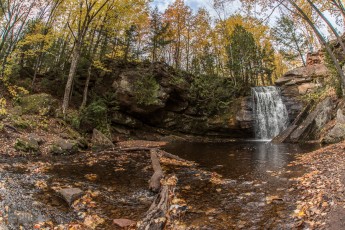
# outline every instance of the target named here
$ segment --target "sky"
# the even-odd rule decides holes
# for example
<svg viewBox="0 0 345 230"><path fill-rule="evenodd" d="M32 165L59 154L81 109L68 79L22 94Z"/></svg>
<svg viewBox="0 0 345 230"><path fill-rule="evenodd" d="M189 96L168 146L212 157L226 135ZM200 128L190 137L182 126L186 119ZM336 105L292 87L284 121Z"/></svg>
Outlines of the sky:
<svg viewBox="0 0 345 230"><path fill-rule="evenodd" d="M216 17L218 16L212 6L212 4L213 0L185 0L185 4L189 6L196 12L200 7L206 8L209 12L211 16ZM163 12L168 6L170 4L176 0L153 0L152 5L152 6L156 6L160 9L159 10ZM228 13L232 12L233 13L240 8L240 4L237 0L235 2L228 5L229 11ZM278 11L276 10L270 19L270 20L269 24L274 25L275 20L279 15ZM329 20L333 22L334 24L334 19L328 16ZM337 28L341 31L343 30L339 27ZM327 34L327 31L323 31L323 32Z"/></svg>
<svg viewBox="0 0 345 230"><path fill-rule="evenodd" d="M195 12L200 8L204 8L209 12L212 17L217 18L218 18L216 11L213 8L213 0L185 0L185 4L189 6ZM176 0L152 0L154 1L150 4L154 7L157 6L162 13L166 8L167 8L169 4L173 3ZM235 0L234 2L227 5L226 14L229 15L234 13L239 9L240 5L239 0Z"/></svg>
<svg viewBox="0 0 345 230"><path fill-rule="evenodd" d="M185 0L185 4L189 6L194 10L196 10L201 7L207 8L207 9L211 8L212 4L212 1L210 0ZM164 11L167 7L167 6L173 2L175 1L173 0L154 0L152 4L155 6L159 6L157 7L162 11Z"/></svg>

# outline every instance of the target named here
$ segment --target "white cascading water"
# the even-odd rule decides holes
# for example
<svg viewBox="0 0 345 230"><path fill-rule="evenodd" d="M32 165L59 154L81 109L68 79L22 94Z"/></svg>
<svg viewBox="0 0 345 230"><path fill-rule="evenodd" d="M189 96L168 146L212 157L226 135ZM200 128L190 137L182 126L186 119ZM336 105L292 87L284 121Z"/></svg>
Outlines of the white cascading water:
<svg viewBox="0 0 345 230"><path fill-rule="evenodd" d="M253 110L255 121L255 135L257 139L269 140L280 134L283 130L287 128L289 122L288 113L287 109L282 100L281 96L280 89L274 86L268 86L266 87L256 87L252 88L253 106Z"/></svg>

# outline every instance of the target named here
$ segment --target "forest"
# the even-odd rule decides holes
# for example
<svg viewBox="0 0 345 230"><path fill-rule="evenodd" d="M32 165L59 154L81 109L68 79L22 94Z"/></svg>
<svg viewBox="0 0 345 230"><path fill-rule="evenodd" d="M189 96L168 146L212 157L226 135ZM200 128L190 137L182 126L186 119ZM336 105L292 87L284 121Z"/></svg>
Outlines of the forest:
<svg viewBox="0 0 345 230"><path fill-rule="evenodd" d="M2 64L1 71L2 81L7 84L20 76L24 70L31 79L31 83L27 82L28 90L35 90L37 76L49 73L64 80L65 87L63 109L65 113L69 106L70 98L73 94L73 80L81 72L87 76L84 83L83 101L77 106L84 107L87 103L89 83L93 71L109 71L108 62L153 62L162 61L178 69L193 74L201 81L220 79L227 81L229 95L235 97L244 93L252 86L271 84L288 69L301 63L305 64L306 53L318 50L321 41L315 32L320 28L309 27L309 21L301 20L301 17L308 17L313 25L323 22L322 11L332 11L340 21L343 13L341 2L333 1L329 3L316 6L319 11L313 11L314 4L301 1L301 6L292 5L305 14L299 15L294 11L290 12L288 3L281 3L278 7L282 14L273 28L263 19L254 17L250 1L242 3L245 13L226 14L226 10L232 7L233 1L215 1L212 7L217 16L212 17L206 9L193 10L182 1L175 1L162 13L148 1L60 1L2 1L1 6L1 13L3 28L0 48ZM264 1L259 6L264 9L275 2ZM331 37L340 37L332 25L328 30L332 30ZM22 93L20 89L10 90Z"/></svg>
<svg viewBox="0 0 345 230"><path fill-rule="evenodd" d="M345 102L345 3L341 0L103 0L0 0L0 229L153 229L342 229L344 225L344 190Z"/></svg>

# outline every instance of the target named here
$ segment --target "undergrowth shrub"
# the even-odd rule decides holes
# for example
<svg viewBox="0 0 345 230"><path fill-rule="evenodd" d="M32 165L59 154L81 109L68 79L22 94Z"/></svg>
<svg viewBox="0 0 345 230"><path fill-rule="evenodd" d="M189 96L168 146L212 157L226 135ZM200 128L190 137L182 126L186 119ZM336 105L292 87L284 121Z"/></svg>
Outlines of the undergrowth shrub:
<svg viewBox="0 0 345 230"><path fill-rule="evenodd" d="M135 98L138 104L147 105L152 105L157 103L158 102L159 90L159 85L154 77L149 75L145 75L135 81L133 85L134 89Z"/></svg>
<svg viewBox="0 0 345 230"><path fill-rule="evenodd" d="M82 126L87 126L89 130L96 128L109 137L111 134L111 119L112 113L118 110L118 104L113 93L106 93L100 97L96 97L89 105L80 112L80 119L78 124L79 126L84 125Z"/></svg>
<svg viewBox="0 0 345 230"><path fill-rule="evenodd" d="M204 114L211 115L224 112L228 107L235 93L235 89L229 79L216 76L208 75L199 75L195 77L191 86L190 93L191 98L195 107Z"/></svg>

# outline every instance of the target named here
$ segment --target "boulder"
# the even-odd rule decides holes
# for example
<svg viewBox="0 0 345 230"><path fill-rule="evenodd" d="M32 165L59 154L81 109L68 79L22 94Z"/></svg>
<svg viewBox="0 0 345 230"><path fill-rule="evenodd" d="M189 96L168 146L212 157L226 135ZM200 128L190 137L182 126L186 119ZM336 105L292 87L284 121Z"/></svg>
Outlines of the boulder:
<svg viewBox="0 0 345 230"><path fill-rule="evenodd" d="M111 140L101 132L99 130L95 129L93 131L92 140L92 144L93 148L98 149L114 148L115 147Z"/></svg>
<svg viewBox="0 0 345 230"><path fill-rule="evenodd" d="M77 153L79 149L78 146L78 142L74 140L67 140L59 138L60 139L58 139L52 143L50 150L50 153L54 155L69 155Z"/></svg>
<svg viewBox="0 0 345 230"><path fill-rule="evenodd" d="M333 106L329 104L326 104L321 110L319 114L316 116L315 121L316 128L317 130L321 130L331 119L332 121Z"/></svg>
<svg viewBox="0 0 345 230"><path fill-rule="evenodd" d="M323 139L322 142L327 143L336 143L341 141L345 139L345 117L342 109L338 109L337 112L336 123L334 127L329 131Z"/></svg>
<svg viewBox="0 0 345 230"><path fill-rule="evenodd" d="M22 108L22 112L25 114L36 114L46 116L50 115L54 115L59 106L58 101L51 96L51 95L43 93L39 94L35 94L23 97L20 101L19 103Z"/></svg>
<svg viewBox="0 0 345 230"><path fill-rule="evenodd" d="M43 138L40 136L36 134L31 133L31 134L28 135L28 139L31 140L35 141L40 145L44 143L45 142L44 138Z"/></svg>
<svg viewBox="0 0 345 230"><path fill-rule="evenodd" d="M312 138L313 134L318 131L321 127L322 124L325 124L330 121L331 117L330 115L332 111L333 107L333 103L331 98L329 97L317 104L316 108L310 113L308 115L298 127L292 132L290 136L290 140L293 142L297 142ZM318 126L316 120L316 119L318 119Z"/></svg>
<svg viewBox="0 0 345 230"><path fill-rule="evenodd" d="M18 138L15 143L14 147L17 151L21 151L24 152L37 154L39 151L39 145L38 141L32 138Z"/></svg>
<svg viewBox="0 0 345 230"><path fill-rule="evenodd" d="M70 205L76 200L83 196L84 192L81 189L77 188L65 188L57 191L58 195L62 197L67 203L69 205Z"/></svg>

